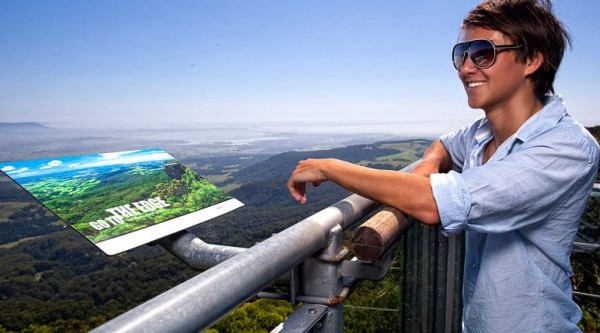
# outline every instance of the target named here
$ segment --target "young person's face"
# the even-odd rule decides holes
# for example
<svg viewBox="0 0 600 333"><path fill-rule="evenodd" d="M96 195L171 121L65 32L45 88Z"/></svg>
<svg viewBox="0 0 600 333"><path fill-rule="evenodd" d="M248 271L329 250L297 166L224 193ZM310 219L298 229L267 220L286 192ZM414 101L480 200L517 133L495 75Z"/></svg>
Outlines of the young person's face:
<svg viewBox="0 0 600 333"><path fill-rule="evenodd" d="M477 68L467 56L458 72L460 80L462 81L468 98L468 103L470 107L487 111L491 111L497 108L508 107L513 100L520 94L524 93L525 79L525 69L526 65L517 61L514 49L497 50L495 61L489 68ZM479 28L466 29L462 41L469 41L479 39L486 39L491 41L496 45L511 45L515 43L506 37L501 32Z"/></svg>

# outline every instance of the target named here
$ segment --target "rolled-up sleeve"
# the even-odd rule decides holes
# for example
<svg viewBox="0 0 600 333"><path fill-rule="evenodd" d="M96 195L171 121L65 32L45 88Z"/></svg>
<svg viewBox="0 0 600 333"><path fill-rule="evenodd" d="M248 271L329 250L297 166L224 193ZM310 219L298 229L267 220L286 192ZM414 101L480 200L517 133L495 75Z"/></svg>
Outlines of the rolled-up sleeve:
<svg viewBox="0 0 600 333"><path fill-rule="evenodd" d="M433 194L437 205L442 227L442 231L445 235L449 235L457 233L464 229L467 219L471 203L470 194L466 186L459 173L452 171L446 174L432 174L430 177Z"/></svg>
<svg viewBox="0 0 600 333"><path fill-rule="evenodd" d="M563 131L550 135L540 135L536 139L521 145L509 154L499 149L500 158L489 161L486 165L468 168L461 173L453 171L447 174L434 174L430 176L433 195L437 205L443 232L448 235L464 230L473 230L486 233L500 233L518 229L537 223L543 223L554 210L570 206L569 202L585 200L595 174L598 156L596 143L586 139L576 138Z"/></svg>

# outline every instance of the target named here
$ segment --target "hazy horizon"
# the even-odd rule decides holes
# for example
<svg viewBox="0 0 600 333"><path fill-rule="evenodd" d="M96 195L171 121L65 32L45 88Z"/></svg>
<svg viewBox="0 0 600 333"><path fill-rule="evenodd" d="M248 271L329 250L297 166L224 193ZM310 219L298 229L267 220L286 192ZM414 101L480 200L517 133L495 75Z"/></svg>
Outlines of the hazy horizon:
<svg viewBox="0 0 600 333"><path fill-rule="evenodd" d="M326 150L360 144L370 144L383 141L394 141L412 139L434 139L438 133L413 133L409 131L399 132L397 126L387 126L383 124L357 124L319 127L307 125L303 126L289 125L258 126L222 124L186 124L185 127L169 126L134 128L86 128L52 126L52 123L41 123L45 128L33 126L1 126L5 124L19 124L17 123L0 122L0 129L4 130L4 138L0 143L0 158L2 162L94 153L103 153L159 147L179 158L189 159L214 156L271 155L293 151Z"/></svg>
<svg viewBox="0 0 600 333"><path fill-rule="evenodd" d="M449 121L428 122L423 120L411 120L403 123L394 123L374 121L369 122L349 121L337 123L312 123L308 121L302 123L281 121L275 122L246 123L238 122L186 123L154 124L150 123L144 125L132 126L132 124L113 124L102 126L95 126L83 124L56 122L33 121L23 122L0 122L0 124L17 124L36 123L52 129L97 132L130 130L138 132L143 131L157 131L161 132L173 130L181 132L182 137L187 131L210 130L216 135L221 129L224 133L238 129L270 132L277 133L310 133L341 134L388 134L402 136L437 136L465 125Z"/></svg>

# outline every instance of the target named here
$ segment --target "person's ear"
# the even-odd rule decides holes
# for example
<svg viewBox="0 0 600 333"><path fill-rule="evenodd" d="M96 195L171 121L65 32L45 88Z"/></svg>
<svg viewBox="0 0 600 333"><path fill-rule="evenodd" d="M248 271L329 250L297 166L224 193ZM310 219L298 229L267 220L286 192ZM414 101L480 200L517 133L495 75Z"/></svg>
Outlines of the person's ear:
<svg viewBox="0 0 600 333"><path fill-rule="evenodd" d="M543 56L540 52L536 52L532 57L527 59L526 62L525 75L530 75L536 72L542 65L544 61L544 57Z"/></svg>

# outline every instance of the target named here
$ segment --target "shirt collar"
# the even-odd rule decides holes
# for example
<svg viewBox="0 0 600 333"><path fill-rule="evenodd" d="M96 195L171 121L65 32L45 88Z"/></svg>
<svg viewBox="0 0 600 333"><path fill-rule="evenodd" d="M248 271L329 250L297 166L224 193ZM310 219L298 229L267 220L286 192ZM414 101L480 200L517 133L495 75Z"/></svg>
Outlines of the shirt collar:
<svg viewBox="0 0 600 333"><path fill-rule="evenodd" d="M542 133L555 126L564 116L568 116L562 97L558 95L549 95L544 102L544 107L538 112L531 117L518 129L519 130L506 141L511 141L510 146L517 139L524 142ZM475 139L479 144L491 139L493 134L489 121L485 117L481 119L475 134Z"/></svg>
<svg viewBox="0 0 600 333"><path fill-rule="evenodd" d="M493 133L489 122L487 118L483 117L479 122L479 124L475 134L475 139L478 143L482 143L490 139L493 135Z"/></svg>
<svg viewBox="0 0 600 333"><path fill-rule="evenodd" d="M519 129L514 137L524 142L556 126L556 125L563 117L568 116L562 97L558 95L548 95L546 98L544 107L538 112L528 119Z"/></svg>

